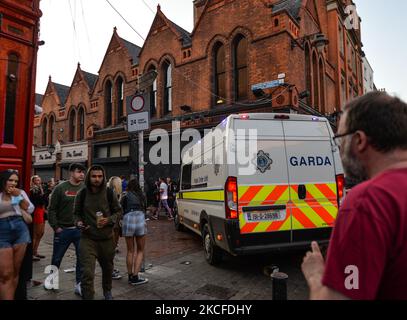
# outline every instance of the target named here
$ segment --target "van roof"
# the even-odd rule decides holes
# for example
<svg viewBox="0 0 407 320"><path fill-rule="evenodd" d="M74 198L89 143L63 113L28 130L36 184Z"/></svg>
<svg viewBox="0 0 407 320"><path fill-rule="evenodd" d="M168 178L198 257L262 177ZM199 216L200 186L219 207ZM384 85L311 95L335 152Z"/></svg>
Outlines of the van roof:
<svg viewBox="0 0 407 320"><path fill-rule="evenodd" d="M295 121L309 121L328 122L327 118L323 117L319 117L310 115L290 114L286 113L243 113L241 114L233 114L229 116L230 118L235 119L243 119L266 120L273 120L277 117L275 116L280 116L289 117L289 119L276 119L276 120ZM243 118L246 117L248 118Z"/></svg>

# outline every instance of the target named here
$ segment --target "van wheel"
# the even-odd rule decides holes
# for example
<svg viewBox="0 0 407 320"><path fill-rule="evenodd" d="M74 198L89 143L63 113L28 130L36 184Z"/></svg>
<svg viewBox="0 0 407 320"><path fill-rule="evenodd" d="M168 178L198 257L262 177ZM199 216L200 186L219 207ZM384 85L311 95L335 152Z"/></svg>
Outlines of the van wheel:
<svg viewBox="0 0 407 320"><path fill-rule="evenodd" d="M204 224L202 231L203 244L205 256L206 261L211 265L217 265L221 262L222 258L222 252L220 248L214 243L210 234L208 224Z"/></svg>
<svg viewBox="0 0 407 320"><path fill-rule="evenodd" d="M174 206L174 222L175 230L180 232L185 230L185 228L181 223L178 211L176 206Z"/></svg>

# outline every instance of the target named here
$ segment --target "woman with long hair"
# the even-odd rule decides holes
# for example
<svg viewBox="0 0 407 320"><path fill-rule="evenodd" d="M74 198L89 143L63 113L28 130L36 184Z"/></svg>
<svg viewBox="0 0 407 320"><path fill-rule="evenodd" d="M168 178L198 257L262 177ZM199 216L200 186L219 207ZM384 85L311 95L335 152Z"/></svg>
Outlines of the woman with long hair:
<svg viewBox="0 0 407 320"><path fill-rule="evenodd" d="M44 234L45 226L45 214L46 196L43 189L41 178L37 175L31 176L30 185L30 200L33 204L35 208L33 215L33 237L32 241L33 253L33 261L38 261L45 258L45 256L39 254L38 249L40 242Z"/></svg>
<svg viewBox="0 0 407 320"><path fill-rule="evenodd" d="M19 180L18 172L13 170L0 171L0 300L13 300L19 277L19 272L26 250L27 244L31 242L29 230L26 224L32 222L31 214L34 210L34 206L25 192L17 188Z"/></svg>
<svg viewBox="0 0 407 320"><path fill-rule="evenodd" d="M121 178L116 176L112 176L109 180L107 184L107 185L110 189L114 190L116 195L117 195L119 202L122 195L123 190L122 189L122 182ZM113 237L115 248L115 252L118 253L119 251L118 247L119 239L121 235L121 231L120 222L119 220L115 226L114 225L113 232ZM121 279L122 277L119 270L115 268L112 274L112 279L117 280Z"/></svg>
<svg viewBox="0 0 407 320"><path fill-rule="evenodd" d="M129 284L136 285L147 283L148 279L143 278L138 275L140 271L144 255L146 237L147 229L145 217L146 205L146 201L145 196L137 180L133 179L128 182L127 192L123 196L120 202L123 209L123 218L122 233L126 240L127 252L127 256L126 260L128 273L128 280Z"/></svg>

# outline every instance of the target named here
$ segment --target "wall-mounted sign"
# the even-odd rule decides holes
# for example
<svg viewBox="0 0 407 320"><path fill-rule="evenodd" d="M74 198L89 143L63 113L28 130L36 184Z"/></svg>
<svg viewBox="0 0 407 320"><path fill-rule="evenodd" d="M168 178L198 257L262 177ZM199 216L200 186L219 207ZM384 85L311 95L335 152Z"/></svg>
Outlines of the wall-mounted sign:
<svg viewBox="0 0 407 320"><path fill-rule="evenodd" d="M88 160L88 143L83 143L79 144L73 144L62 146L61 151L62 149L62 162L73 162L77 161L79 162L83 162Z"/></svg>
<svg viewBox="0 0 407 320"><path fill-rule="evenodd" d="M37 165L54 164L56 161L56 156L55 154L51 155L47 150L43 151L35 151L34 156L35 154L35 163L33 164Z"/></svg>
<svg viewBox="0 0 407 320"><path fill-rule="evenodd" d="M127 118L127 128L129 133L137 132L141 131L148 130L150 129L149 112L141 112L139 113L129 114Z"/></svg>
<svg viewBox="0 0 407 320"><path fill-rule="evenodd" d="M134 112L138 112L142 111L145 105L145 101L143 96L141 95L137 95L132 98L130 107Z"/></svg>
<svg viewBox="0 0 407 320"><path fill-rule="evenodd" d="M260 89L267 89L277 87L283 84L284 84L284 79L278 79L280 80L275 80L273 81L256 84L251 87L251 89L252 91Z"/></svg>

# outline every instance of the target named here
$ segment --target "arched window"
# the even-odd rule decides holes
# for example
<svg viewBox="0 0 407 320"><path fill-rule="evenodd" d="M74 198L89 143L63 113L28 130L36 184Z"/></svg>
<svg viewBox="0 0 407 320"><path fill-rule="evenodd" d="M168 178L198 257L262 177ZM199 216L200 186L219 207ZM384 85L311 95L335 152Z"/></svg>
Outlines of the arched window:
<svg viewBox="0 0 407 320"><path fill-rule="evenodd" d="M214 54L215 60L214 58L215 78L215 84L216 104L221 104L225 103L226 97L226 77L225 54L225 49L223 43L218 43L215 47Z"/></svg>
<svg viewBox="0 0 407 320"><path fill-rule="evenodd" d="M324 114L325 112L325 77L324 72L323 63L322 59L320 59L319 66L319 75L320 93L320 105L319 103L320 108L320 112Z"/></svg>
<svg viewBox="0 0 407 320"><path fill-rule="evenodd" d="M42 126L42 146L46 146L47 144L47 137L48 127L48 123L47 118L44 118Z"/></svg>
<svg viewBox="0 0 407 320"><path fill-rule="evenodd" d="M49 120L49 145L50 145L54 144L55 140L55 120L54 116L51 116Z"/></svg>
<svg viewBox="0 0 407 320"><path fill-rule="evenodd" d="M104 96L105 94L105 126L107 127L112 125L112 110L113 96L112 91L113 89L111 81L107 81L106 85L105 86L105 91Z"/></svg>
<svg viewBox="0 0 407 320"><path fill-rule="evenodd" d="M116 122L119 123L120 123L122 116L123 118L124 112L124 83L122 77L119 77L116 82L117 106L116 109Z"/></svg>
<svg viewBox="0 0 407 320"><path fill-rule="evenodd" d="M78 125L79 129L78 132L78 140L80 141L84 140L85 136L85 115L84 108L82 107L80 107L78 114Z"/></svg>
<svg viewBox="0 0 407 320"><path fill-rule="evenodd" d="M6 103L4 128L3 143L8 144L14 144L14 136L16 107L17 91L18 73L18 69L19 57L13 53L8 56L8 62L7 77L6 81L7 85L6 94Z"/></svg>
<svg viewBox="0 0 407 320"><path fill-rule="evenodd" d="M164 74L164 115L168 114L168 113L172 112L172 66L167 60L164 64L163 68Z"/></svg>
<svg viewBox="0 0 407 320"><path fill-rule="evenodd" d="M236 40L234 50L234 68L235 90L235 94L236 100L241 100L247 98L248 84L248 71L247 62L248 58L247 54L247 39L240 35Z"/></svg>
<svg viewBox="0 0 407 320"><path fill-rule="evenodd" d="M74 142L75 140L76 132L76 113L74 109L72 109L69 116L69 140L70 142Z"/></svg>
<svg viewBox="0 0 407 320"><path fill-rule="evenodd" d="M308 45L306 45L305 48L305 74L306 80L305 78L306 84L306 89L309 93L309 95L306 100L308 105L311 105L312 85L311 66L311 59L310 50Z"/></svg>
<svg viewBox="0 0 407 320"><path fill-rule="evenodd" d="M155 116L157 113L157 77L149 89L150 95L150 109L151 117ZM152 71L155 70L155 66L151 66L148 71Z"/></svg>
<svg viewBox="0 0 407 320"><path fill-rule="evenodd" d="M317 110L319 110L319 80L318 63L316 54L314 53L312 58L313 74L313 107Z"/></svg>

